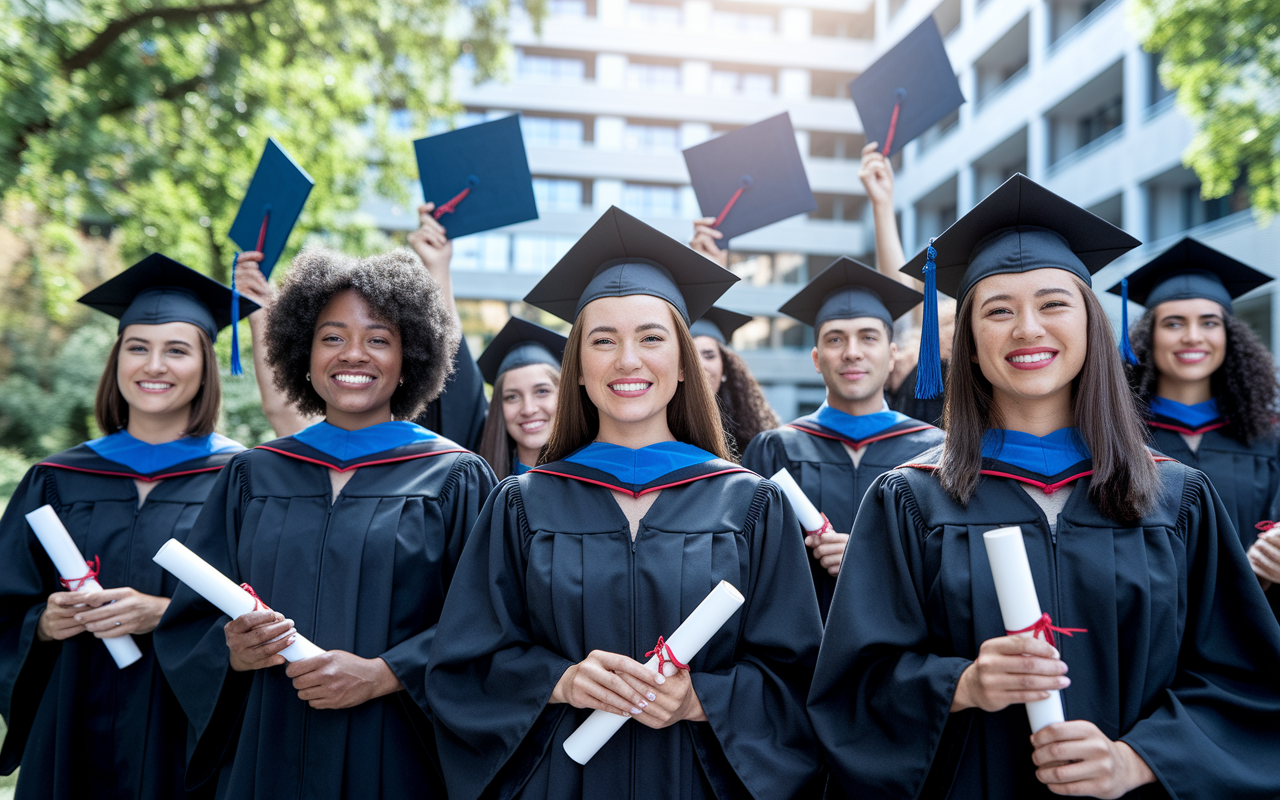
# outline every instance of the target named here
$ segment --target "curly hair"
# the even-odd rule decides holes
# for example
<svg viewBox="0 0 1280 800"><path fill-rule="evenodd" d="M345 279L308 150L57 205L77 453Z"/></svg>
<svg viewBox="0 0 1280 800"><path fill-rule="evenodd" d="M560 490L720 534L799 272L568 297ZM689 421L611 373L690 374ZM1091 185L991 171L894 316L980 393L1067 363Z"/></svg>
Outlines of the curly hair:
<svg viewBox="0 0 1280 800"><path fill-rule="evenodd" d="M738 453L742 453L756 434L779 427L780 420L768 403L759 385L750 372L744 360L734 351L717 342L723 366L723 380L716 393L726 434L731 437Z"/></svg>
<svg viewBox="0 0 1280 800"><path fill-rule="evenodd" d="M1276 436L1276 417L1280 404L1280 387L1273 369L1258 367L1274 363L1271 354L1247 323L1226 312L1223 316L1227 345L1224 363L1211 377L1211 393L1229 424L1226 430L1245 445ZM1140 364L1126 366L1130 385L1146 409L1157 388L1159 374L1155 362L1152 342L1155 322L1155 310L1148 310L1130 329L1131 344Z"/></svg>
<svg viewBox="0 0 1280 800"><path fill-rule="evenodd" d="M453 368L452 362L462 334L450 318L438 285L415 255L405 249L357 260L326 248L307 248L293 260L278 297L268 313L265 335L268 365L274 370L274 384L303 415L324 415L327 405L308 380L315 324L321 312L333 297L346 290L355 290L367 302L373 315L399 332L402 349L401 383L391 397L391 414L398 419L413 419L440 393Z"/></svg>

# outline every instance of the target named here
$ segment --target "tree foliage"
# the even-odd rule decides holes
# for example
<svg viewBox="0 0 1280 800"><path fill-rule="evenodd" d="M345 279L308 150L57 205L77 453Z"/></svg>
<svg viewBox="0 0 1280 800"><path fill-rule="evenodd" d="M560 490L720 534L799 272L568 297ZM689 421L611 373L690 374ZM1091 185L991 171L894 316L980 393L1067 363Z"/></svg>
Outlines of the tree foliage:
<svg viewBox="0 0 1280 800"><path fill-rule="evenodd" d="M1197 124L1198 130L1183 159L1196 172L1202 183L1202 196L1207 199L1228 195L1242 174L1247 179L1253 208L1266 216L1280 210L1280 0L1137 0L1136 8L1146 50L1162 54L1160 77L1166 86L1177 91L1177 103Z"/></svg>

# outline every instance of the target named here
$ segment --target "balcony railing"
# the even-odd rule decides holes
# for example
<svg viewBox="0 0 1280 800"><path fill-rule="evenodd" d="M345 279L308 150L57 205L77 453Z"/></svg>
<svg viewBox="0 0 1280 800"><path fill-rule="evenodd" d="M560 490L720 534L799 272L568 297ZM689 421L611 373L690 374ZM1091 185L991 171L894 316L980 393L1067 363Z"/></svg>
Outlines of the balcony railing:
<svg viewBox="0 0 1280 800"><path fill-rule="evenodd" d="M1104 2L1049 43L1046 49L1046 56L1051 56L1061 47L1071 40L1077 37L1097 20L1103 16L1113 7L1120 4L1123 0L1106 0Z"/></svg>
<svg viewBox="0 0 1280 800"><path fill-rule="evenodd" d="M1124 125L1121 124L1068 154L1046 168L1046 175L1051 176L1084 159L1090 155L1106 147L1113 142L1123 137Z"/></svg>

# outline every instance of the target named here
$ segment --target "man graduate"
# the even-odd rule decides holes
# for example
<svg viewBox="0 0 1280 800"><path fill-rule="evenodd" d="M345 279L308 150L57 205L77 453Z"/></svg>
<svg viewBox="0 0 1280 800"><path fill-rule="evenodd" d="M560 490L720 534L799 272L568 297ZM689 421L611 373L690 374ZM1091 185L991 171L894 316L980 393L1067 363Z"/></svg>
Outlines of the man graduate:
<svg viewBox="0 0 1280 800"><path fill-rule="evenodd" d="M811 552L811 571L824 621L829 607L846 542L863 495L875 478L941 442L943 434L934 426L888 409L883 389L898 350L892 341L893 321L919 303L923 295L851 259L841 258L826 268L779 310L815 328L814 365L827 386L827 401L814 413L757 436L743 455L743 465L767 478L785 467L811 501L827 516L828 529L804 532Z"/></svg>

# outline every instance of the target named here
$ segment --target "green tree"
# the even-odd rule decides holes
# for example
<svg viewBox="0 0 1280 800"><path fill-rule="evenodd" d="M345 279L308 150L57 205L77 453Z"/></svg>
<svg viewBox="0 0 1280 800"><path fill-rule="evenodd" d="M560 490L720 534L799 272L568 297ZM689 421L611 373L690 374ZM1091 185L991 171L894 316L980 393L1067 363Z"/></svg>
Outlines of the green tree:
<svg viewBox="0 0 1280 800"><path fill-rule="evenodd" d="M1202 182L1202 195L1206 200L1228 195L1242 175L1246 178L1254 210L1266 217L1280 209L1280 50L1280 0L1137 0L1135 16L1147 51L1161 53L1160 78L1167 87L1177 91L1177 104L1197 123L1197 131L1183 158L1195 171Z"/></svg>

